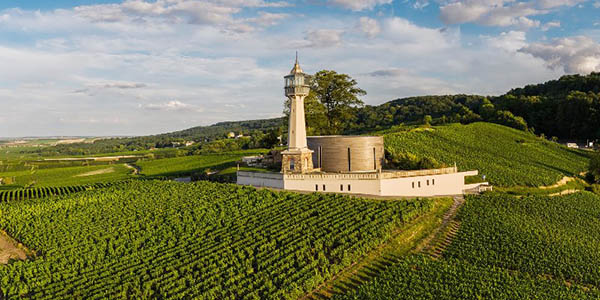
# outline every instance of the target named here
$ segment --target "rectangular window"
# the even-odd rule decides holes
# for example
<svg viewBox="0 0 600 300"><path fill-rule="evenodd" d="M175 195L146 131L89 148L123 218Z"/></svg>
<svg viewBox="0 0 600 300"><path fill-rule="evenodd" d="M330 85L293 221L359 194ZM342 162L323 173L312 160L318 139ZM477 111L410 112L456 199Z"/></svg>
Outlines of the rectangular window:
<svg viewBox="0 0 600 300"><path fill-rule="evenodd" d="M350 191L351 191L351 186L349 183L348 186L347 190Z"/></svg>
<svg viewBox="0 0 600 300"><path fill-rule="evenodd" d="M428 179L427 182L427 186L429 186L430 181Z"/></svg>
<svg viewBox="0 0 600 300"><path fill-rule="evenodd" d="M315 185L315 190L318 191L318 184Z"/></svg>
<svg viewBox="0 0 600 300"><path fill-rule="evenodd" d="M349 147L348 149L348 170L350 173L351 169L351 151Z"/></svg>
<svg viewBox="0 0 600 300"><path fill-rule="evenodd" d="M376 153L376 149L374 146L373 151L373 162L374 170L377 170L377 164Z"/></svg>
<svg viewBox="0 0 600 300"><path fill-rule="evenodd" d="M340 184L340 191L343 191L343 184Z"/></svg>
<svg viewBox="0 0 600 300"><path fill-rule="evenodd" d="M412 182L412 187L414 190L415 186L415 182Z"/></svg>
<svg viewBox="0 0 600 300"><path fill-rule="evenodd" d="M326 185L323 184L322 189L323 187L323 191L326 191Z"/></svg>
<svg viewBox="0 0 600 300"><path fill-rule="evenodd" d="M432 179L432 185L435 185L435 179Z"/></svg>
<svg viewBox="0 0 600 300"><path fill-rule="evenodd" d="M418 186L420 189L421 185L421 182L419 180L418 182Z"/></svg>

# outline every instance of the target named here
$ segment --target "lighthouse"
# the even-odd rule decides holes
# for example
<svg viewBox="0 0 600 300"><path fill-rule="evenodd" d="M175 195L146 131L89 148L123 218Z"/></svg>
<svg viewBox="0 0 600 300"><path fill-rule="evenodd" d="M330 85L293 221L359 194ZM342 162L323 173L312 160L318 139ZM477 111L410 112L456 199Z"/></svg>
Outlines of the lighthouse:
<svg viewBox="0 0 600 300"><path fill-rule="evenodd" d="M290 99L290 111L288 131L288 149L282 152L282 173L306 173L313 170L312 153L314 152L307 147L306 128L304 106L304 99L309 93L310 89L307 76L302 70L299 64L297 53L295 63L289 75L284 76L285 82L285 96Z"/></svg>

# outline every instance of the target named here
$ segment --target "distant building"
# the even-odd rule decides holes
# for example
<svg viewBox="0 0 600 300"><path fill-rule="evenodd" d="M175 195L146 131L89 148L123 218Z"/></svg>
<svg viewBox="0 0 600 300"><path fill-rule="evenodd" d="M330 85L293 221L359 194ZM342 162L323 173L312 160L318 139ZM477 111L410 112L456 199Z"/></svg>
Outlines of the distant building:
<svg viewBox="0 0 600 300"><path fill-rule="evenodd" d="M572 143L570 142L565 145L569 148L571 148L578 149L579 147L577 143Z"/></svg>
<svg viewBox="0 0 600 300"><path fill-rule="evenodd" d="M237 184L302 191L334 192L367 195L412 197L457 195L472 192L478 192L486 189L488 183L465 184L465 176L478 175L478 171L458 172L456 166L448 168L409 171L393 170L383 170L384 157L383 136L306 136L304 105L304 100L309 92L308 79L301 69L296 56L296 61L289 75L285 76L285 95L291 100L288 134L288 148L281 153L281 173L237 171Z"/></svg>
<svg viewBox="0 0 600 300"><path fill-rule="evenodd" d="M237 135L233 132L229 132L227 135L228 138L235 138L236 136Z"/></svg>

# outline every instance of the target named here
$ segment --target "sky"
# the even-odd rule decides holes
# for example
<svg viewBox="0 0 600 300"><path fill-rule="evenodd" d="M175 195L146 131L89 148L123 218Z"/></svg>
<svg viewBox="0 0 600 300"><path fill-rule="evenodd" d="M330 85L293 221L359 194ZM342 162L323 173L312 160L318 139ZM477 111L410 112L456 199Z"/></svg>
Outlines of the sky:
<svg viewBox="0 0 600 300"><path fill-rule="evenodd" d="M350 74L367 93L362 99L366 104L377 105L400 97L465 93L469 94L500 95L515 87L556 79L565 74L585 74L600 70L600 0L297 0L129 0L125 1L61 0L0 0L0 136L92 136L157 134L229 120L261 119L281 116L284 102L283 77L291 70L296 50L305 73L313 73L325 69Z"/></svg>

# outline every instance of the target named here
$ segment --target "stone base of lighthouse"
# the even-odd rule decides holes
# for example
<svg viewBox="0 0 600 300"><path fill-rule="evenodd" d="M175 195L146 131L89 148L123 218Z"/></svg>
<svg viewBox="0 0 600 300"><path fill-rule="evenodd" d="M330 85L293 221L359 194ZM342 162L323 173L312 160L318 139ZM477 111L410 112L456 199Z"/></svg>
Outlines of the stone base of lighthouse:
<svg viewBox="0 0 600 300"><path fill-rule="evenodd" d="M307 148L300 149L294 149L286 150L282 152L282 173L307 173L315 171L313 167L313 160L312 162L313 151Z"/></svg>

